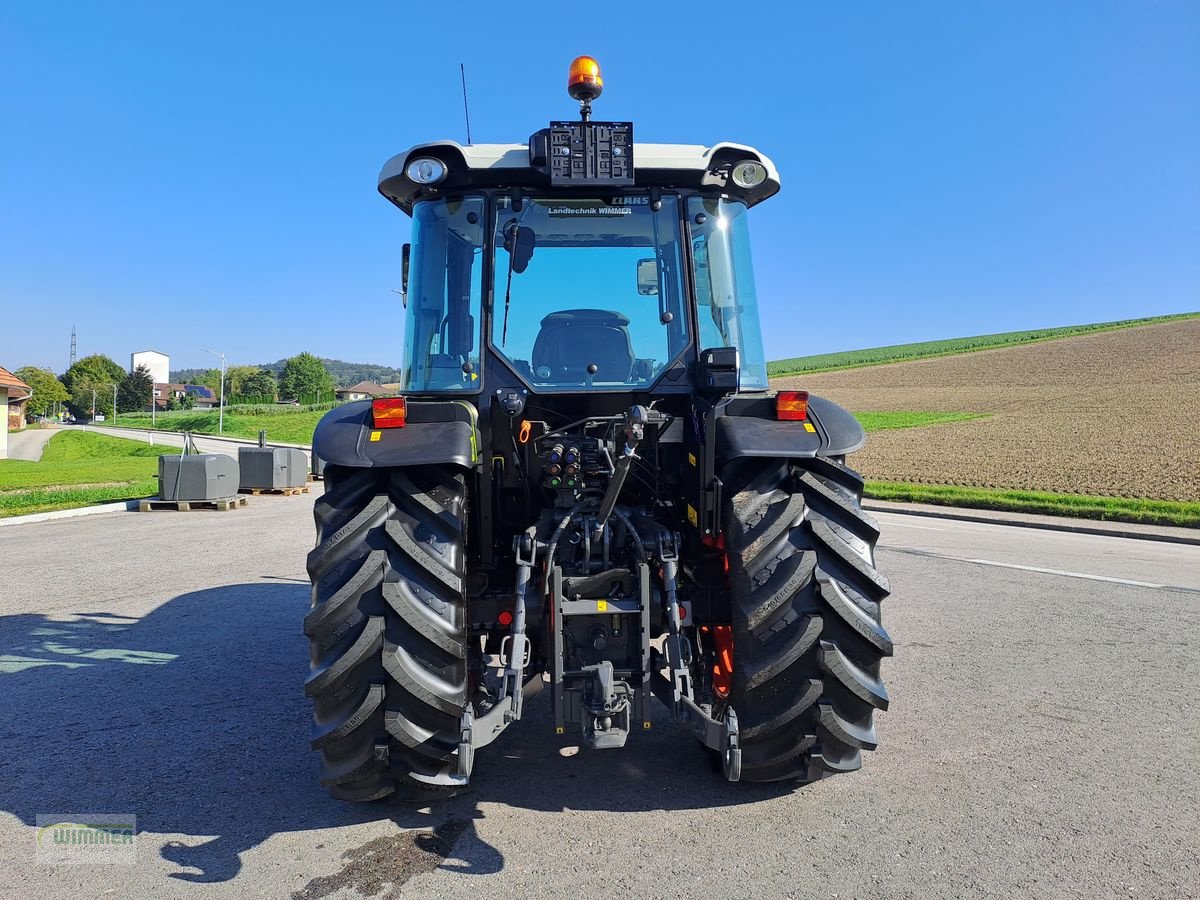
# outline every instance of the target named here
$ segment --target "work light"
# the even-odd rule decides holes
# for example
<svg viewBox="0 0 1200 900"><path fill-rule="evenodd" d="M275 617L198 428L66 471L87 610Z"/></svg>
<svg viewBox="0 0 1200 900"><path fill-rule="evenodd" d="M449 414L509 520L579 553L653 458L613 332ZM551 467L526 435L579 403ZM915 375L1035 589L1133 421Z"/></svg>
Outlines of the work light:
<svg viewBox="0 0 1200 900"><path fill-rule="evenodd" d="M744 189L754 188L762 184L767 176L767 170L763 164L750 160L737 163L732 170L731 176L735 185Z"/></svg>
<svg viewBox="0 0 1200 900"><path fill-rule="evenodd" d="M447 173L447 168L441 161L433 158L419 158L407 164L406 173L409 179L420 184L434 184L442 180Z"/></svg>

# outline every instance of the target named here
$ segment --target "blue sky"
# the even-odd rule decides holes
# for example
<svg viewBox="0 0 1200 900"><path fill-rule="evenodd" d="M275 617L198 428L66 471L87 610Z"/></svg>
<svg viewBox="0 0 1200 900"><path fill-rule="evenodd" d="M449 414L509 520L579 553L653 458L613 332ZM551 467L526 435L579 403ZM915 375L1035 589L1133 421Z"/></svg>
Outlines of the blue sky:
<svg viewBox="0 0 1200 900"><path fill-rule="evenodd" d="M66 367L71 323L79 327L79 353L106 352L125 364L132 349L155 348L171 354L173 366L209 365L201 346L223 350L233 364L270 361L302 350L357 361L399 364L402 326L396 287L408 220L375 193L376 177L384 159L418 141L464 137L457 63L466 62L475 141L521 141L549 120L575 114L564 88L568 61L581 52L599 57L607 82L598 117L635 120L639 140L705 143L735 139L772 155L783 176L783 193L756 210L752 223L769 358L909 341L1200 309L1200 3L1114 2L640 4L567 26L529 4L343 3L3 3L0 12L0 365Z"/></svg>

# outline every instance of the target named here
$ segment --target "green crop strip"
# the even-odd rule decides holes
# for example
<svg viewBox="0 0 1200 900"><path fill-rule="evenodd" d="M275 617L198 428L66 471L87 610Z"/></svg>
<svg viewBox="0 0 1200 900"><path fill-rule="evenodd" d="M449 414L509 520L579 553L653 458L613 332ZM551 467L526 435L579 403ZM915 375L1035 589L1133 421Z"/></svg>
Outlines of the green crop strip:
<svg viewBox="0 0 1200 900"><path fill-rule="evenodd" d="M1200 318L1200 311L1121 321L1013 332L922 342L785 359L768 363L768 374L772 377L832 371L961 354L983 350L995 349L1142 326Z"/></svg>
<svg viewBox="0 0 1200 900"><path fill-rule="evenodd" d="M905 411L884 411L880 412L864 412L854 413L855 417L867 432L886 430L909 428L967 421L989 417L990 414L953 412Z"/></svg>
<svg viewBox="0 0 1200 900"><path fill-rule="evenodd" d="M969 487L868 481L865 493L867 497L880 500L1042 514L1167 526L1200 527L1200 502L1173 501Z"/></svg>

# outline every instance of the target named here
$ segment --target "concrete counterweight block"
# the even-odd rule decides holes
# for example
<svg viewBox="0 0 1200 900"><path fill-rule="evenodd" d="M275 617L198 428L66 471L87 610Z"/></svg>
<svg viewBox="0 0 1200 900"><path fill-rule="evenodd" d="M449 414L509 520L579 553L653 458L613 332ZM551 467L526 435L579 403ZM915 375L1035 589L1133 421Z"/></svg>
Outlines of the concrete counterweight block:
<svg viewBox="0 0 1200 900"><path fill-rule="evenodd" d="M220 454L195 454L186 456L164 455L159 457L159 497L163 500L211 500L234 497L237 493L239 484L239 464L232 457Z"/></svg>
<svg viewBox="0 0 1200 900"><path fill-rule="evenodd" d="M238 458L240 473L240 489L278 490L288 488L304 487L307 483L308 463L304 452L296 448L264 447L239 447Z"/></svg>

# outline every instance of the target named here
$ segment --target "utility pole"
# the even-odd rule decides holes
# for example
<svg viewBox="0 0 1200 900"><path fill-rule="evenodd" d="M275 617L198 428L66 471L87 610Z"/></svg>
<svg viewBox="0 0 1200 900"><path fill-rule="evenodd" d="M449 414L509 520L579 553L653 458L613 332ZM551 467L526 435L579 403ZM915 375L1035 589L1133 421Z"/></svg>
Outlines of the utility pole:
<svg viewBox="0 0 1200 900"><path fill-rule="evenodd" d="M113 390L113 422L114 428L117 423L117 401L118 387L116 383L112 384Z"/></svg>
<svg viewBox="0 0 1200 900"><path fill-rule="evenodd" d="M215 351L201 348L203 352L209 353L220 358L221 362L221 370L219 396L218 400L219 404L219 426L218 430L219 434L223 433L224 384L227 367L225 354Z"/></svg>
<svg viewBox="0 0 1200 900"><path fill-rule="evenodd" d="M154 446L154 440L153 433L156 428L156 415L157 399L155 396L157 385L154 378L151 374L151 386L150 399L152 426L148 436L150 446Z"/></svg>

